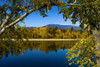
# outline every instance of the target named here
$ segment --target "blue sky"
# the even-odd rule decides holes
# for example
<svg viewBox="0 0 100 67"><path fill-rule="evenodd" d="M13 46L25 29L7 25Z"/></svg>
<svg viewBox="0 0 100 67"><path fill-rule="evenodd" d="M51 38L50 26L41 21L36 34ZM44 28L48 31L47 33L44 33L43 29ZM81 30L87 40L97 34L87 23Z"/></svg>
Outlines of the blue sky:
<svg viewBox="0 0 100 67"><path fill-rule="evenodd" d="M54 24L67 25L72 25L79 26L79 25L78 21L76 24L72 24L71 20L69 18L66 22L63 18L63 15L62 14L58 14L58 8L57 7L53 7L53 9L49 11L47 15L49 16L44 18L38 13L40 12L34 12L32 13L24 19L24 20L26 27L39 27L44 26L48 24ZM1 5L4 4L1 0L0 3ZM19 24L23 26L22 22L21 24L20 22Z"/></svg>
<svg viewBox="0 0 100 67"><path fill-rule="evenodd" d="M66 22L63 18L63 15L62 14L58 14L58 8L56 7L52 7L54 8L50 11L49 11L47 15L49 16L44 18L37 12L36 13L34 12L24 19L25 25L28 27L39 27L49 24L54 24L67 25L72 25L79 26L79 22L75 23L77 24L72 24L71 19L68 19ZM22 23L21 25L23 25Z"/></svg>

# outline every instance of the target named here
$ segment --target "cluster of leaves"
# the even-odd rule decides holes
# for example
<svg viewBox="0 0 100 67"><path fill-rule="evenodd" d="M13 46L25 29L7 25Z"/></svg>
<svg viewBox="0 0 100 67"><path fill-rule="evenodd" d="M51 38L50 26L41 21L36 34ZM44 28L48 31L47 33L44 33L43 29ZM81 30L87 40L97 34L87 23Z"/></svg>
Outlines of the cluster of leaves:
<svg viewBox="0 0 100 67"><path fill-rule="evenodd" d="M65 53L68 55L65 57L69 59L67 60L72 62L68 64L71 64L69 65L73 64L71 63L80 64L80 67L84 67L86 65L88 67L92 66L96 66L96 58L95 54L96 56L95 49L95 43L97 42L93 41L93 37L92 36L88 36L90 37L84 39L84 38L79 40L71 49L70 48L68 53Z"/></svg>
<svg viewBox="0 0 100 67"><path fill-rule="evenodd" d="M78 31L74 31L73 28L67 30L63 29L58 29L57 27L55 28L44 27L36 28L26 29L26 28L24 25L23 27L17 26L20 28L18 28L14 30L15 29L11 30L13 29L9 29L3 34L2 34L1 38L16 38L20 39L23 38L27 39L32 38L58 38L71 39L81 38L85 38L89 36L90 34L86 31L81 31L83 30ZM9 35L6 34L7 32L8 34Z"/></svg>
<svg viewBox="0 0 100 67"><path fill-rule="evenodd" d="M43 17L47 16L46 13L47 12L52 9L52 6L58 6L59 0L2 0L0 1L4 3L1 5L0 6L0 24L2 24L2 23L6 18L7 14L9 17L9 18L8 22L11 23L17 19L21 17L22 14L23 16L23 13L27 13L29 10L34 9L36 9L32 12L39 11L40 13ZM24 19L23 17L22 21Z"/></svg>
<svg viewBox="0 0 100 67"><path fill-rule="evenodd" d="M62 5L61 8L60 14L61 13L63 13L63 16L66 21L68 18L72 20L72 24L73 22L75 24L78 20L80 23L80 25L83 29L84 25L88 25L87 27L87 29L89 25L91 27L90 29L94 28L93 27L97 27L97 29L100 24L100 0L75 0L78 2L74 3L73 2L75 1L73 0L66 0L69 2L66 2L71 4L72 2L73 4L73 6L66 7L66 5ZM74 5L74 4L78 4L79 5Z"/></svg>

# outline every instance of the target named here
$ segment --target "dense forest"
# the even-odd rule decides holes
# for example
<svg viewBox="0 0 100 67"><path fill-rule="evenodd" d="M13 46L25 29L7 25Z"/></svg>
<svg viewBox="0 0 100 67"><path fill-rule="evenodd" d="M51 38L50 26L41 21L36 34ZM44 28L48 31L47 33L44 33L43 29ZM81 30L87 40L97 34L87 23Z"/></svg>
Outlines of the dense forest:
<svg viewBox="0 0 100 67"><path fill-rule="evenodd" d="M47 25L46 27L34 28L28 29L24 26L20 27L21 26L16 26L16 28L14 31L12 27L12 29L9 29L0 37L5 38L17 38L22 39L20 38L30 39L28 38L32 39L33 37L33 39L37 38L41 38L45 39L52 38L57 39L55 38L60 39L58 38L67 39L72 39L81 38L85 38L89 36L90 34L90 32L82 30L82 29L78 31L74 31L72 26L71 29L66 30L64 29L58 29L57 27L55 28L49 28ZM11 30L13 30L12 32L11 34ZM6 34L7 32L8 34L9 35Z"/></svg>

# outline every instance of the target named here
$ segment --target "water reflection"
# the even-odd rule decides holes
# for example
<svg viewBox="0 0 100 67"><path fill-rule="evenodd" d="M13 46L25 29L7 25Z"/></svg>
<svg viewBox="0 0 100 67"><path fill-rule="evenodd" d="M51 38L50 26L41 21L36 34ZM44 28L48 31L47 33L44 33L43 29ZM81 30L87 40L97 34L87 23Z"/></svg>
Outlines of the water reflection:
<svg viewBox="0 0 100 67"><path fill-rule="evenodd" d="M39 50L41 52L45 52L45 54L46 54L51 51L55 51L56 52L61 49L65 50L67 48L73 47L72 46L76 43L72 41L64 42L65 41L61 42L5 42L1 44L0 45L0 58L4 57L2 56L9 57L7 56L11 53L13 55L17 56L21 54L23 55L25 52L26 51L31 50L29 51L36 50L36 51Z"/></svg>
<svg viewBox="0 0 100 67"><path fill-rule="evenodd" d="M67 48L69 48L73 46L75 42L71 42L71 41L69 42L15 42L17 43L13 42L5 42L1 44L0 42L0 66L1 67L77 67L79 66L75 64L73 64L70 66L69 63L71 63L67 60L66 56L67 50Z"/></svg>

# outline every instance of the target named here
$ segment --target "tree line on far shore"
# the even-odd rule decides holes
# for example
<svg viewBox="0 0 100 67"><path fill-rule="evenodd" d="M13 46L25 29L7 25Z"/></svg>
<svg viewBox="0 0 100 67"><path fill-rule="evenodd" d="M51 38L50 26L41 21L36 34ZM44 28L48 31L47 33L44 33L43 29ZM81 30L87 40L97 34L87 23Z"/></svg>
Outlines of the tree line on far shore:
<svg viewBox="0 0 100 67"><path fill-rule="evenodd" d="M53 28L49 28L48 26L44 27L36 28L27 29L25 26L19 27L21 26L16 26L16 28L14 31L14 27L12 27L6 31L2 34L1 38L16 38L23 39L23 38L27 39L31 38L30 39L34 38L32 39L37 38L41 38L45 39L49 38L60 39L60 38L65 39L72 39L81 38L85 38L89 36L90 34L91 33L87 31L83 31L81 28L79 31L74 31L73 27L70 27L72 28L67 30L63 29L58 29L57 27Z"/></svg>

